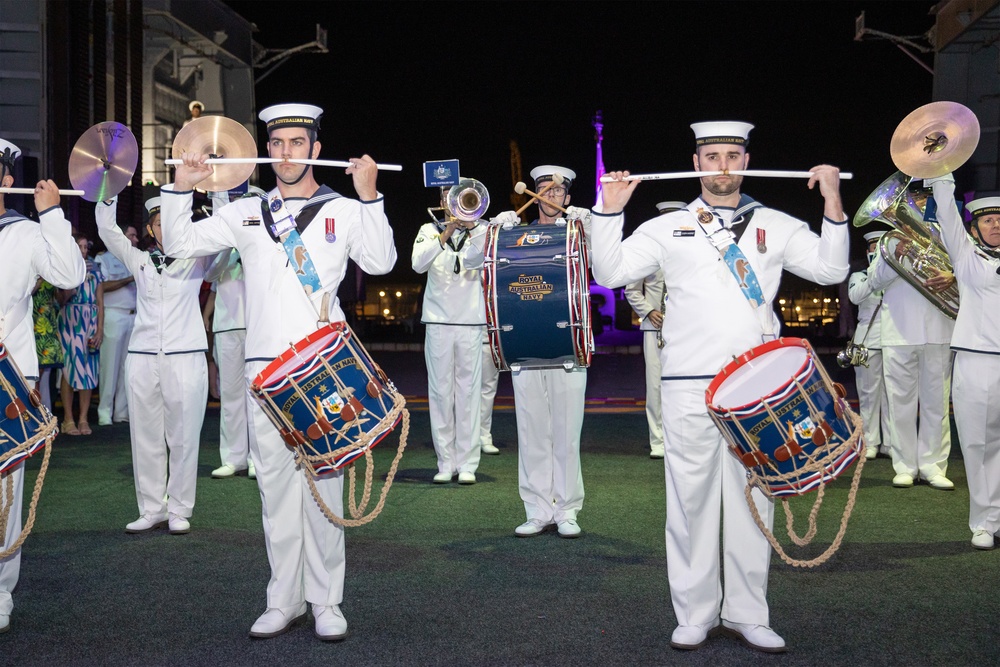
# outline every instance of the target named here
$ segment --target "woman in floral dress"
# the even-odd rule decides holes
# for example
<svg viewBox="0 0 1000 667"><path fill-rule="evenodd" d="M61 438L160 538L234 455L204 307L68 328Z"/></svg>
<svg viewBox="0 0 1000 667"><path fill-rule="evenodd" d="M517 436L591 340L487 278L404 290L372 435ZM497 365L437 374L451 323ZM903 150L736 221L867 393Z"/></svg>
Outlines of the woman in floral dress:
<svg viewBox="0 0 1000 667"><path fill-rule="evenodd" d="M39 277L33 295L33 315L36 347L39 364L39 375L38 386L43 404L51 411L53 407L52 403L50 385L51 371L62 367L64 355L59 333L59 324L61 307L57 299L57 289L51 284Z"/></svg>
<svg viewBox="0 0 1000 667"><path fill-rule="evenodd" d="M83 283L76 290L59 290L59 299L63 304L60 334L64 355L64 365L60 390L64 411L63 433L70 435L88 435L92 432L89 426L88 416L93 390L98 384L99 349L103 335L103 286L99 268L88 257L91 243L85 235L74 232L74 236L87 263L87 274ZM73 392L79 393L79 416L76 421L73 417Z"/></svg>

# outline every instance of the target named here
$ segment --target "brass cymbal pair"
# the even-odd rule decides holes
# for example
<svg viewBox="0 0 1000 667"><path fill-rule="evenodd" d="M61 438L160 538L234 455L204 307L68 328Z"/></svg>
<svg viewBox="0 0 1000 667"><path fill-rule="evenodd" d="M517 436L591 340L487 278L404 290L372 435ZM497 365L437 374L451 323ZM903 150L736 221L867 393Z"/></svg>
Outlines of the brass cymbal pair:
<svg viewBox="0 0 1000 667"><path fill-rule="evenodd" d="M952 172L960 167L972 156L979 142L980 126L977 118L971 110L957 102L939 101L922 106L907 115L898 126L891 139L890 153L895 166L903 173L913 178L921 179L936 178Z"/></svg>

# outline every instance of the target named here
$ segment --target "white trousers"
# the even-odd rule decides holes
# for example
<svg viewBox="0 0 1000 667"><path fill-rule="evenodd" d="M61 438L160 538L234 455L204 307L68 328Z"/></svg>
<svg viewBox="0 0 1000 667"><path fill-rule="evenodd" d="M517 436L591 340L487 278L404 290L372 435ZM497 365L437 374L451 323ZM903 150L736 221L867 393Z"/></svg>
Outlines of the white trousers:
<svg viewBox="0 0 1000 667"><path fill-rule="evenodd" d="M344 530L327 519L311 494L304 472L295 465L293 456L272 424L251 396L247 393L248 409L251 418L250 449L261 497L263 526L271 577L267 587L267 608L287 609L294 607L304 601L323 606L339 605L343 598L345 567L345 551ZM336 516L343 516L343 471L338 471L315 481L321 497ZM248 383L266 366L267 361L246 362L246 379Z"/></svg>
<svg viewBox="0 0 1000 667"><path fill-rule="evenodd" d="M769 625L769 612L766 597L771 547L753 519L745 499L746 469L728 450L721 434L708 415L705 403L705 392L710 379L666 381L662 385L662 406L665 427L666 529L666 556L671 598L678 625L708 624L720 616L732 622ZM770 529L773 524L773 503L755 488L753 497L763 522ZM722 536L722 566L720 570L720 524Z"/></svg>
<svg viewBox="0 0 1000 667"><path fill-rule="evenodd" d="M1000 356L957 351L954 360L953 400L957 427L966 470L970 497L970 510L969 527L973 531L984 529L995 535L1000 529L1000 402Z"/></svg>
<svg viewBox="0 0 1000 667"><path fill-rule="evenodd" d="M439 473L476 472L481 456L480 435L482 371L482 342L484 326L457 326L427 323L424 348L428 379L428 401L431 431Z"/></svg>
<svg viewBox="0 0 1000 667"><path fill-rule="evenodd" d="M0 475L0 496L5 504L9 502L9 513L7 521L6 531L3 537L3 546L4 550L19 538L22 527L22 514L24 471L24 464L22 463ZM13 554L0 561L0 614L10 615L13 608L12 593L18 582L20 569L21 555L21 549L17 549ZM8 476L13 480L13 498L6 498L6 487Z"/></svg>
<svg viewBox="0 0 1000 667"><path fill-rule="evenodd" d="M561 369L541 370L522 370L512 374L518 438L519 490L527 518L549 523L575 519L583 504L584 492L580 455L580 438L584 415L587 369L568 371Z"/></svg>
<svg viewBox="0 0 1000 667"><path fill-rule="evenodd" d="M104 308L104 335L101 346L99 360L99 382L98 387L99 401L97 414L99 423L107 423L113 421L122 421L128 418L127 384L125 368L129 340L134 326L135 313L119 308Z"/></svg>
<svg viewBox="0 0 1000 667"><path fill-rule="evenodd" d="M129 354L126 363L130 431L137 502L140 515L160 516L170 513L186 518L192 517L195 500L199 445L206 405L208 384L206 356L202 351L183 354Z"/></svg>
<svg viewBox="0 0 1000 667"><path fill-rule="evenodd" d="M927 479L946 474L951 443L949 413L951 353L948 345L929 344L925 345L883 347L883 367L888 400L891 431L891 452L895 474L905 473Z"/></svg>
<svg viewBox="0 0 1000 667"><path fill-rule="evenodd" d="M484 340L482 362L481 418L480 423L480 445L493 445L493 439L491 431L494 405L499 379L499 372L494 363L490 346L488 340Z"/></svg>
<svg viewBox="0 0 1000 667"><path fill-rule="evenodd" d="M643 331L643 351L645 366L646 398L646 412L649 434L650 452L655 453L662 453L664 449L664 434L661 403L661 378L662 374L659 354L660 350L656 343L657 331Z"/></svg>
<svg viewBox="0 0 1000 667"><path fill-rule="evenodd" d="M245 371L245 329L214 333L213 357L219 370L220 385L220 459L223 464L230 464L238 470L247 468L249 457L249 426L247 408L247 383Z"/></svg>
<svg viewBox="0 0 1000 667"><path fill-rule="evenodd" d="M859 398L859 410L863 425L866 447L887 450L890 446L890 423L886 387L883 376L883 358L881 350L869 349L868 367L855 366L856 385Z"/></svg>

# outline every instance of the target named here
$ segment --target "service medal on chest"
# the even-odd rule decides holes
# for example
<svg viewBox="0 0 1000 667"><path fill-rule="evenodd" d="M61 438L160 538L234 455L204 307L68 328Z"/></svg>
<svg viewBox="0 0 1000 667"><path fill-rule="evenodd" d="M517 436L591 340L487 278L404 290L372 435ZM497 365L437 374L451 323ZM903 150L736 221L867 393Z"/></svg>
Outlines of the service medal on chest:
<svg viewBox="0 0 1000 667"><path fill-rule="evenodd" d="M757 250L760 254L764 254L767 252L766 241L766 230L758 228L756 231L757 246Z"/></svg>
<svg viewBox="0 0 1000 667"><path fill-rule="evenodd" d="M335 218L325 218L325 240L329 243L333 243L336 241L335 226Z"/></svg>

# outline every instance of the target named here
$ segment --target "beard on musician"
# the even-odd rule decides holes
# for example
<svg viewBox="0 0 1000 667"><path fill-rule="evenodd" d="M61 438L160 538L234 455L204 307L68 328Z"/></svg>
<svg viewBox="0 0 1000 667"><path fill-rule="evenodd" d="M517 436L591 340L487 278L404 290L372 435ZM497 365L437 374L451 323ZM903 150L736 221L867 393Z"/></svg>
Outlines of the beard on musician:
<svg viewBox="0 0 1000 667"><path fill-rule="evenodd" d="M694 168L698 171L721 171L746 170L749 162L749 155L741 146L733 144L712 144L707 146L699 147L693 157ZM705 197L705 201L713 206L728 203L734 204L738 202L743 176L726 174L706 177L700 179L704 195L712 195L712 197ZM726 202L731 197L736 197L734 202Z"/></svg>

